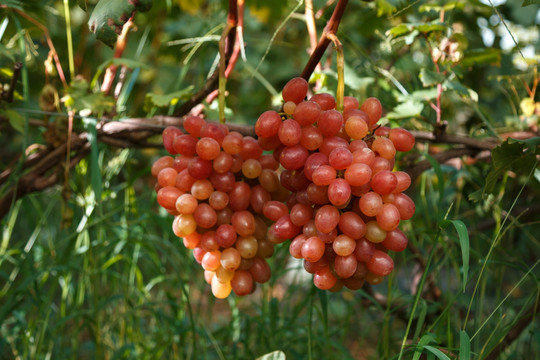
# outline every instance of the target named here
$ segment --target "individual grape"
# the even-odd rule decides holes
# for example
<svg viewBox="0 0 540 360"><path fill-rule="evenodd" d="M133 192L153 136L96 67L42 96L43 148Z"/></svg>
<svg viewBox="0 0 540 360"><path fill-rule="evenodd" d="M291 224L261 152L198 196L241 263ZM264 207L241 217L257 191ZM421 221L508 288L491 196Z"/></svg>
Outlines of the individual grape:
<svg viewBox="0 0 540 360"><path fill-rule="evenodd" d="M217 278L219 282L226 284L226 283L230 283L233 277L235 272L233 271L228 270L220 266L216 269L215 273L215 277Z"/></svg>
<svg viewBox="0 0 540 360"><path fill-rule="evenodd" d="M314 102L316 102L320 107L322 111L327 110L334 109L336 105L335 97L330 94L326 93L319 93L314 95L308 100Z"/></svg>
<svg viewBox="0 0 540 360"><path fill-rule="evenodd" d="M223 127L220 126L220 124L210 123L205 123L201 128L200 137L203 138L205 137L209 137L217 141L220 147L222 143L226 135L227 135Z"/></svg>
<svg viewBox="0 0 540 360"><path fill-rule="evenodd" d="M230 294L232 290L232 287L231 282L221 283L215 275L212 279L211 285L211 289L214 296L219 299L223 299L227 298Z"/></svg>
<svg viewBox="0 0 540 360"><path fill-rule="evenodd" d="M377 136L381 136L388 137L390 129L388 126L378 126L374 132L374 135Z"/></svg>
<svg viewBox="0 0 540 360"><path fill-rule="evenodd" d="M208 178L214 187L216 191L229 192L234 188L235 184L235 177L232 172L228 171L228 172L222 174L214 173ZM177 179L177 188L178 186L178 177Z"/></svg>
<svg viewBox="0 0 540 360"><path fill-rule="evenodd" d="M220 260L220 265L224 268L228 270L233 271L237 270L239 267L241 262L241 258L240 254L236 248L232 247L225 248L222 252Z"/></svg>
<svg viewBox="0 0 540 360"><path fill-rule="evenodd" d="M208 252L200 247L197 247L193 249L193 256L196 261L200 264L204 255Z"/></svg>
<svg viewBox="0 0 540 360"><path fill-rule="evenodd" d="M242 151L243 147L243 141L244 143L243 137L240 133L236 132L231 132L225 136L221 145L225 153L232 155L238 154Z"/></svg>
<svg viewBox="0 0 540 360"><path fill-rule="evenodd" d="M373 162L371 166L373 176L378 173L382 171L391 171L393 166L392 167L392 163L388 160L379 156L375 156Z"/></svg>
<svg viewBox="0 0 540 360"><path fill-rule="evenodd" d="M370 149L369 148L365 148L353 152L353 163L361 163L371 167L374 163L376 156L374 152Z"/></svg>
<svg viewBox="0 0 540 360"><path fill-rule="evenodd" d="M328 195L328 186L319 186L315 184L310 184L306 190L307 195L309 200L314 204L323 205L323 204L327 204L329 202Z"/></svg>
<svg viewBox="0 0 540 360"><path fill-rule="evenodd" d="M188 116L184 119L183 124L183 126L186 131L190 134L195 137L200 137L201 135L201 130L202 126L206 124L205 120L197 116Z"/></svg>
<svg viewBox="0 0 540 360"><path fill-rule="evenodd" d="M236 174L242 170L242 168L244 161L241 155L239 154L235 154L237 155L232 155L232 164L230 170L231 172Z"/></svg>
<svg viewBox="0 0 540 360"><path fill-rule="evenodd" d="M329 165L321 165L313 171L312 175L312 179L313 183L319 186L324 186L331 185L332 181L336 179L336 174L337 174L336 170L333 166Z"/></svg>
<svg viewBox="0 0 540 360"><path fill-rule="evenodd" d="M352 211L348 211L341 214L340 219L338 225L342 233L354 239L358 239L364 236L366 232L366 225L362 219L359 215Z"/></svg>
<svg viewBox="0 0 540 360"><path fill-rule="evenodd" d="M415 211L415 206L414 202L411 198L404 194L395 194L393 204L398 210L400 215L400 220L408 220L414 215Z"/></svg>
<svg viewBox="0 0 540 360"><path fill-rule="evenodd" d="M242 172L245 177L249 179L253 179L258 178L262 171L262 167L258 160L252 159L248 159L246 160L245 160L242 166Z"/></svg>
<svg viewBox="0 0 540 360"><path fill-rule="evenodd" d="M200 227L208 229L212 227L216 224L217 220L217 215L215 211L211 206L206 203L202 203L198 205L198 206L193 215L195 220Z"/></svg>
<svg viewBox="0 0 540 360"><path fill-rule="evenodd" d="M391 251L399 252L405 250L408 244L408 240L405 234L399 229L395 229L395 230L387 232L386 238L381 244L387 249Z"/></svg>
<svg viewBox="0 0 540 360"><path fill-rule="evenodd" d="M279 138L282 144L286 146L291 146L295 145L299 143L302 135L302 129L297 121L291 119L287 119L281 123L278 133Z"/></svg>
<svg viewBox="0 0 540 360"><path fill-rule="evenodd" d="M197 179L206 179L212 174L213 170L212 163L209 161L196 157L189 161L188 167L188 171L191 176Z"/></svg>
<svg viewBox="0 0 540 360"><path fill-rule="evenodd" d="M315 262L304 261L303 266L304 264L304 268L308 273L313 274L314 274L319 270L330 266L330 262L327 258L323 256L319 261Z"/></svg>
<svg viewBox="0 0 540 360"><path fill-rule="evenodd" d="M376 221L370 221L366 223L366 233L365 238L374 243L378 243L383 242L386 237L386 231L381 228Z"/></svg>
<svg viewBox="0 0 540 360"><path fill-rule="evenodd" d="M320 289L323 290L327 290L331 288L337 283L337 279L333 274L329 266L327 266L315 272L313 280L315 286Z"/></svg>
<svg viewBox="0 0 540 360"><path fill-rule="evenodd" d="M231 281L231 285L232 289L236 295L240 296L244 296L249 294L253 291L254 287L254 281L252 276L250 272L246 270L239 270L236 271L232 280Z"/></svg>
<svg viewBox="0 0 540 360"><path fill-rule="evenodd" d="M298 103L293 114L293 118L298 122L300 126L307 126L313 124L318 121L321 111L320 107L317 103L309 101Z"/></svg>
<svg viewBox="0 0 540 360"><path fill-rule="evenodd" d="M271 200L273 201L269 201L265 204L264 205L262 209L263 215L267 218L275 222L276 221L280 218L288 213L288 209L286 205L278 201Z"/></svg>
<svg viewBox="0 0 540 360"><path fill-rule="evenodd" d="M385 279L383 278L385 277L376 275L371 272L368 272L365 278L366 282L367 282L371 285L379 285Z"/></svg>
<svg viewBox="0 0 540 360"><path fill-rule="evenodd" d="M254 281L258 283L264 283L270 280L271 270L268 264L265 260L258 257L254 257L252 265L249 269Z"/></svg>
<svg viewBox="0 0 540 360"><path fill-rule="evenodd" d="M280 158L280 162L285 169L290 170L295 170L299 169L303 167L309 155L308 151L303 147L299 144L293 146L284 148L282 152Z"/></svg>
<svg viewBox="0 0 540 360"><path fill-rule="evenodd" d="M198 200L191 194L181 194L177 199L175 205L176 210L181 214L192 214L196 209L198 205Z"/></svg>
<svg viewBox="0 0 540 360"><path fill-rule="evenodd" d="M233 157L225 152L220 152L217 157L213 160L212 165L215 172L221 174L225 173L231 170L231 169L233 165Z"/></svg>
<svg viewBox="0 0 540 360"><path fill-rule="evenodd" d="M362 213L369 217L373 217L377 215L382 208L383 204L382 198L378 193L372 192L368 192L360 197L359 202L359 207Z"/></svg>
<svg viewBox="0 0 540 360"><path fill-rule="evenodd" d="M375 275L384 277L391 273L394 267L394 263L392 259L389 255L384 252L379 250L375 250L373 255L370 260L366 263L368 270Z"/></svg>
<svg viewBox="0 0 540 360"><path fill-rule="evenodd" d="M389 131L389 140L391 140L395 147L396 151L406 152L410 151L414 146L415 142L415 138L410 132L405 129L401 128L394 128Z"/></svg>
<svg viewBox="0 0 540 360"><path fill-rule="evenodd" d="M353 291L360 290L363 286L365 282L364 278L357 278L353 276L342 280L343 285L349 289ZM360 263L356 264L360 266Z"/></svg>
<svg viewBox="0 0 540 360"><path fill-rule="evenodd" d="M312 207L301 203L298 203L291 207L290 215L291 221L294 225L299 226L303 226L311 219L313 215L313 211Z"/></svg>
<svg viewBox="0 0 540 360"><path fill-rule="evenodd" d="M378 137L373 141L371 149L382 157L388 160L390 160L394 159L396 152L396 150L392 141L391 142L388 138L382 137Z"/></svg>
<svg viewBox="0 0 540 360"><path fill-rule="evenodd" d="M192 214L181 214L176 216L173 222L173 231L175 235L179 237L183 237L194 233L197 227L197 224Z"/></svg>
<svg viewBox="0 0 540 360"><path fill-rule="evenodd" d="M324 233L317 230L316 235L320 239L326 244L330 244L334 241L337 236L338 232L336 227L335 229L328 233Z"/></svg>
<svg viewBox="0 0 540 360"><path fill-rule="evenodd" d="M359 116L350 116L345 122L345 130L348 136L353 139L363 139L367 135L369 130L368 125L365 119Z"/></svg>
<svg viewBox="0 0 540 360"><path fill-rule="evenodd" d="M270 201L271 201L271 197L270 193L265 190L262 186L258 185L257 185L252 188L250 201L251 207L255 213L261 214L264 205Z"/></svg>
<svg viewBox="0 0 540 360"><path fill-rule="evenodd" d="M319 129L323 136L327 137L336 135L343 126L343 118L342 114L338 111L332 109L332 110L321 111L319 116L317 125Z"/></svg>
<svg viewBox="0 0 540 360"><path fill-rule="evenodd" d="M351 197L351 188L349 184L346 180L341 178L337 178L332 181L328 187L328 198L331 203L336 206L340 207L347 204Z"/></svg>
<svg viewBox="0 0 540 360"><path fill-rule="evenodd" d="M356 245L356 241L352 238L344 234L342 234L337 236L334 240L332 244L333 249L336 254L340 256L345 256L349 255L353 253Z"/></svg>
<svg viewBox="0 0 540 360"><path fill-rule="evenodd" d="M264 111L259 117L255 125L255 133L260 137L269 138L278 134L278 131L282 123L281 116L277 112L273 111Z"/></svg>
<svg viewBox="0 0 540 360"><path fill-rule="evenodd" d="M354 140L349 143L349 150L353 153L356 151L364 149L369 147L368 146L367 143L363 140Z"/></svg>
<svg viewBox="0 0 540 360"><path fill-rule="evenodd" d="M157 180L159 186L164 187L171 186L175 186L176 182L176 177L178 173L175 169L171 168L168 167L163 169L158 173Z"/></svg>
<svg viewBox="0 0 540 360"><path fill-rule="evenodd" d="M300 234L295 237L291 242L289 246L289 251L291 255L292 256L297 259L299 259L303 258L302 253L302 247L304 243L305 243L307 239L306 235L302 234Z"/></svg>
<svg viewBox="0 0 540 360"><path fill-rule="evenodd" d="M405 172L401 171L400 171L393 172L397 179L397 183L396 187L393 191L393 193L400 193L408 189L411 184L411 180L410 175Z"/></svg>
<svg viewBox="0 0 540 360"><path fill-rule="evenodd" d="M198 200L205 200L209 198L212 194L214 191L214 189L211 182L210 181L206 179L201 179L203 180L196 180L191 187L191 194Z"/></svg>
<svg viewBox="0 0 540 360"><path fill-rule="evenodd" d="M324 242L317 237L311 237L306 239L302 246L301 251L302 258L303 258L307 261L311 262L315 262L322 258L324 254L325 250L325 246Z"/></svg>
<svg viewBox="0 0 540 360"><path fill-rule="evenodd" d="M235 246L242 258L249 259L254 257L257 255L258 245L257 239L255 237L250 235L251 236L242 236L238 237L236 241Z"/></svg>
<svg viewBox="0 0 540 360"><path fill-rule="evenodd" d="M375 245L373 242L369 241L365 238L361 238L356 241L356 244L354 252L354 253L358 262L364 262L364 263L370 260L374 253L375 249Z"/></svg>
<svg viewBox="0 0 540 360"><path fill-rule="evenodd" d="M173 143L173 147L176 154L180 154L186 156L194 156L196 153L196 145L198 141L194 136L185 134L181 135L175 137Z"/></svg>
<svg viewBox="0 0 540 360"><path fill-rule="evenodd" d="M360 108L360 110L364 111L369 117L370 121L369 126L372 127L377 123L380 118L382 114L382 106L380 102L377 98L373 97L371 97L366 99Z"/></svg>
<svg viewBox="0 0 540 360"><path fill-rule="evenodd" d="M357 268L358 263L355 255L351 253L351 254L344 256L337 255L334 261L334 269L336 274L341 278L348 278L352 276L355 272Z"/></svg>
<svg viewBox="0 0 540 360"><path fill-rule="evenodd" d="M175 181L175 187L182 191L186 192L191 190L192 185L194 184L197 179L190 175L188 169L185 169L178 173L178 174Z"/></svg>
<svg viewBox="0 0 540 360"><path fill-rule="evenodd" d="M324 138L323 142L324 143L320 146L319 151L327 156L329 156L332 150L333 150L338 147L341 147L348 148L348 143L345 139L335 136L331 136L333 137L328 137Z"/></svg>
<svg viewBox="0 0 540 360"><path fill-rule="evenodd" d="M344 107L343 112L346 112L353 109L358 109L359 107L359 103L357 99L353 97L349 96L344 96L343 101L343 105Z"/></svg>
<svg viewBox="0 0 540 360"><path fill-rule="evenodd" d="M222 210L216 211L217 216L217 220L216 225L218 226L224 224L229 224L231 221L232 216L233 212L230 208L226 207L226 208Z"/></svg>
<svg viewBox="0 0 540 360"><path fill-rule="evenodd" d="M263 149L259 146L258 141L253 138L245 135L244 139L242 151L241 150L240 155L244 160L251 159L259 159L263 152Z"/></svg>
<svg viewBox="0 0 540 360"><path fill-rule="evenodd" d="M379 193L377 194L383 195L390 194L394 190L397 185L397 179L395 175L390 171L386 170L382 170L374 175L371 180L371 186L374 192Z"/></svg>
<svg viewBox="0 0 540 360"><path fill-rule="evenodd" d="M266 258L270 258L274 253L274 245L272 242L265 240L259 240L258 243L258 247L257 254L256 256L264 259Z"/></svg>
<svg viewBox="0 0 540 360"><path fill-rule="evenodd" d="M351 153L348 148L342 147L337 147L330 152L329 157L329 165L338 170L343 170L350 166L353 158Z"/></svg>
<svg viewBox="0 0 540 360"><path fill-rule="evenodd" d="M371 190L370 188L370 184L368 183L361 186L351 186L351 194L359 198ZM353 207L357 205L358 204L356 201L353 203ZM359 211L359 206L358 209Z"/></svg>
<svg viewBox="0 0 540 360"><path fill-rule="evenodd" d="M317 229L315 225L315 221L312 219L306 224L302 227L302 232L305 236L309 237L313 236L317 236Z"/></svg>
<svg viewBox="0 0 540 360"><path fill-rule="evenodd" d="M176 199L184 193L176 187L171 186L167 186L160 189L157 194L157 200L159 205L166 209L171 210L175 210L176 206Z"/></svg>
<svg viewBox="0 0 540 360"><path fill-rule="evenodd" d="M288 115L292 115L293 114L297 104L292 101L288 101L283 104L283 109L284 113Z"/></svg>
<svg viewBox="0 0 540 360"><path fill-rule="evenodd" d="M220 247L225 248L231 247L235 242L237 238L237 234L235 229L232 225L228 224L223 224L218 226L215 234L215 238Z"/></svg>
<svg viewBox="0 0 540 360"><path fill-rule="evenodd" d="M211 207L216 210L223 210L228 205L229 201L229 197L227 193L220 191L213 191L208 200ZM177 208L178 210L178 206L177 204Z"/></svg>
<svg viewBox="0 0 540 360"><path fill-rule="evenodd" d="M276 234L279 238L284 239L291 239L300 233L301 227L293 224L290 218L290 214L286 214L276 221L276 222L273 226Z"/></svg>
<svg viewBox="0 0 540 360"><path fill-rule="evenodd" d="M352 186L361 186L366 184L370 182L372 174L372 170L368 165L360 163L353 163L345 170L344 175L345 180Z"/></svg>
<svg viewBox="0 0 540 360"><path fill-rule="evenodd" d="M275 149L282 145L278 135L274 135L274 136L266 138L264 137L258 137L257 141L259 145L263 150L270 151Z"/></svg>
<svg viewBox="0 0 540 360"><path fill-rule="evenodd" d="M287 82L283 89L282 94L283 100L286 102L291 101L297 104L301 103L307 95L308 87L308 82L304 79L300 77L295 77Z"/></svg>
<svg viewBox="0 0 540 360"><path fill-rule="evenodd" d="M301 131L302 131L300 141L301 145L308 150L313 151L317 149L322 145L323 141L323 135L319 129L319 128L311 125L309 126L303 127Z"/></svg>
<svg viewBox="0 0 540 360"><path fill-rule="evenodd" d="M259 182L262 187L269 192L272 192L277 191L280 185L278 176L276 172L270 169L263 168L259 177Z"/></svg>
<svg viewBox="0 0 540 360"><path fill-rule="evenodd" d="M324 233L329 233L336 228L339 222L340 216L338 209L336 207L329 205L324 205L316 212L315 219L315 223L316 229Z"/></svg>
<svg viewBox="0 0 540 360"><path fill-rule="evenodd" d="M204 269L208 271L213 271L218 270L216 269L220 267L220 263L221 253L218 249L213 251L209 251L204 255L202 259L201 264Z"/></svg>
<svg viewBox="0 0 540 360"><path fill-rule="evenodd" d="M254 260L254 258L248 259L241 258L241 262L239 267L237 268L240 270L248 270L252 267Z"/></svg>
<svg viewBox="0 0 540 360"><path fill-rule="evenodd" d="M263 169L267 169L275 171L278 170L279 166L279 162L273 158L273 156L269 154L263 154L258 160L261 165Z"/></svg>
<svg viewBox="0 0 540 360"><path fill-rule="evenodd" d="M251 189L249 185L244 182L239 181L235 182L231 190L228 192L229 196L229 207L234 211L238 211L245 210L249 207L250 203L251 195Z"/></svg>
<svg viewBox="0 0 540 360"><path fill-rule="evenodd" d="M252 213L246 210L236 212L232 215L231 222L235 229L237 233L241 236L245 237L251 235L255 232L255 221L254 217Z"/></svg>
<svg viewBox="0 0 540 360"><path fill-rule="evenodd" d="M151 172L152 176L157 177L160 171L166 168L167 168L173 167L174 160L175 159L170 156L163 156L155 161L152 166L151 168Z"/></svg>
<svg viewBox="0 0 540 360"><path fill-rule="evenodd" d="M376 218L377 223L382 230L387 231L391 231L397 228L399 224L400 220L400 213L397 207L392 204L383 204L381 210L377 213Z"/></svg>
<svg viewBox="0 0 540 360"><path fill-rule="evenodd" d="M201 235L196 232L194 232L191 234L183 236L182 240L185 247L189 249L193 249L199 245L201 239Z"/></svg>
<svg viewBox="0 0 540 360"><path fill-rule="evenodd" d="M173 155L177 154L173 146L173 143L176 136L179 136L183 134L181 130L176 127L172 126L168 126L163 130L162 134L162 138L164 147L169 153Z"/></svg>
<svg viewBox="0 0 540 360"><path fill-rule="evenodd" d="M196 144L196 152L198 156L204 160L213 160L219 155L221 151L221 147L215 139L208 137L200 138Z"/></svg>

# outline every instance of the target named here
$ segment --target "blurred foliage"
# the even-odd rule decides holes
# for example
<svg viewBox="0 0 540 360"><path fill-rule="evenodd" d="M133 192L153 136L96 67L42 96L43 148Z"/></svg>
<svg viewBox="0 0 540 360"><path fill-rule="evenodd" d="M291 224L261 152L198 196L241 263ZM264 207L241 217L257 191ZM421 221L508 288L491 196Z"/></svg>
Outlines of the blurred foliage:
<svg viewBox="0 0 540 360"><path fill-rule="evenodd" d="M403 225L413 248L394 255L397 270L374 291L388 299L384 309L368 291L329 293L316 292L300 271L301 265L287 259L288 249L280 246L270 263L274 277L251 297L216 302L204 282L202 271L171 230L171 217L157 207L149 165L164 151L113 148L91 138L91 155L79 162L68 181L69 197L63 197L61 185L16 201L1 223L0 256L0 355L21 358L111 358L252 359L267 354L265 358L363 359L414 358L485 358L539 300L540 225L538 221L540 182L537 138L529 141L508 140L493 151L492 162L467 156L439 165L432 156L460 145L419 143L413 152L397 159L398 168L426 159L435 166L421 175L408 192L418 205L415 217ZM99 38L113 45L117 34L108 27L105 38L93 35L87 24L93 18L104 26L138 7L127 1L0 0L0 93L14 91L14 102L0 101L0 169L11 168L30 143L54 147L66 139L68 110L76 112L74 129L94 134L97 122L174 113L190 95L202 87L217 64L218 42L227 15L226 0L157 0L134 15L135 28L120 59ZM376 95L384 105L386 122L413 130L434 131L446 122L446 132L481 140L491 137L503 139L520 131L538 132L539 103L537 91L540 44L538 40L539 8L538 1L482 1L414 1L350 1L337 34L344 45L346 64L346 93L361 100ZM302 3L291 0L247 2L244 27L245 57L239 60L227 83L228 122L254 124L260 112L280 106L279 90L289 79L300 74L309 56L309 40ZM539 359L540 336L538 316L501 355L501 359ZM337 82L333 52L330 48L311 82L320 91L334 93ZM111 65L127 68L117 98L101 93L104 72ZM313 0L319 37L334 8L324 0ZM441 289L440 299L413 295L420 282L426 290L432 277ZM64 87L46 37L53 43L67 81ZM15 89L8 89L16 60L24 65ZM0 189L0 198L24 169L18 169ZM62 226L62 205L72 210L67 229ZM215 105L203 102L205 113L215 120ZM417 263L418 256L428 260L426 273ZM37 120L48 123L47 129L32 125ZM440 119L435 110L440 99ZM74 63L74 75L67 70Z"/></svg>

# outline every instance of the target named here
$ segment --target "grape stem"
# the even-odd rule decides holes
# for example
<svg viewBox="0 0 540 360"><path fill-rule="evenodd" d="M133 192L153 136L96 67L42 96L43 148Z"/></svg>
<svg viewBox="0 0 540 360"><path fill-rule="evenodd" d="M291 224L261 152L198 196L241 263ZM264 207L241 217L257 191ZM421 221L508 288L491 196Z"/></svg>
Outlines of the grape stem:
<svg viewBox="0 0 540 360"><path fill-rule="evenodd" d="M313 51L300 76L308 81L311 75L320 61L326 50L331 41L329 35L336 34L342 17L348 2L348 0L339 0L330 19L328 20L327 24L324 29L320 39L316 47Z"/></svg>
<svg viewBox="0 0 540 360"><path fill-rule="evenodd" d="M129 30L135 26L133 22L133 15L123 26L120 36L118 36L115 47L114 55L114 59L121 58L126 48ZM106 70L101 88L101 91L105 94L109 94L113 84L115 78L117 73L117 66L113 63L108 66Z"/></svg>
<svg viewBox="0 0 540 360"><path fill-rule="evenodd" d="M344 53L342 44L339 39L335 33L329 33L327 36L333 43L336 50L337 76L338 81L337 85L336 96L336 110L343 112L344 106L344 91L345 87L344 76L344 68L345 64L344 57Z"/></svg>

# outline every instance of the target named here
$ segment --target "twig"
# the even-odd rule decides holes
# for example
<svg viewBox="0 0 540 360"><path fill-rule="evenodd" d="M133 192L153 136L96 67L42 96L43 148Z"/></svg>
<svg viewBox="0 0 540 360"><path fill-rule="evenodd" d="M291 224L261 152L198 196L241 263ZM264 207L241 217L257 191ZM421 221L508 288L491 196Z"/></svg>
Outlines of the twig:
<svg viewBox="0 0 540 360"><path fill-rule="evenodd" d="M114 59L121 58L126 48L129 31L134 25L132 16L123 26L121 34L118 36L115 47L114 55ZM101 88L101 91L107 95L109 94L113 84L118 68L116 64L112 63L106 70Z"/></svg>
<svg viewBox="0 0 540 360"><path fill-rule="evenodd" d="M10 81L10 86L7 92L3 93L2 96L5 101L9 103L13 102L13 98L16 86L17 83L20 76L23 65L22 62L16 62L13 67L13 74Z"/></svg>
<svg viewBox="0 0 540 360"><path fill-rule="evenodd" d="M300 76L305 79L308 80L322 57L331 41L327 34L336 34L342 17L348 2L348 0L339 0L330 19L329 20L322 34L318 44L312 53L309 59Z"/></svg>

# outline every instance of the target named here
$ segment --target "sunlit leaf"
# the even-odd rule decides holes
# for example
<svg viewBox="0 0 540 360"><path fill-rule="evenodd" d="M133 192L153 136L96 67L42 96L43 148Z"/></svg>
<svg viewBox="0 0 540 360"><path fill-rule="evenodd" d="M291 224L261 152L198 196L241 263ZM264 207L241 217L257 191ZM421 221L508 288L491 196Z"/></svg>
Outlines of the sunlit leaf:
<svg viewBox="0 0 540 360"><path fill-rule="evenodd" d="M419 101L410 99L405 102L398 105L390 112L386 116L387 118L392 119L406 118L416 116L420 114L424 107L423 103Z"/></svg>
<svg viewBox="0 0 540 360"><path fill-rule="evenodd" d="M465 52L464 56L460 63L462 65L466 67L477 65L482 65L489 64L500 65L501 59L501 53L500 49L492 48L483 48L481 49L473 49Z"/></svg>
<svg viewBox="0 0 540 360"><path fill-rule="evenodd" d="M420 72L419 77L422 83L425 87L431 86L436 84L441 83L444 81L445 77L443 74L422 68Z"/></svg>

